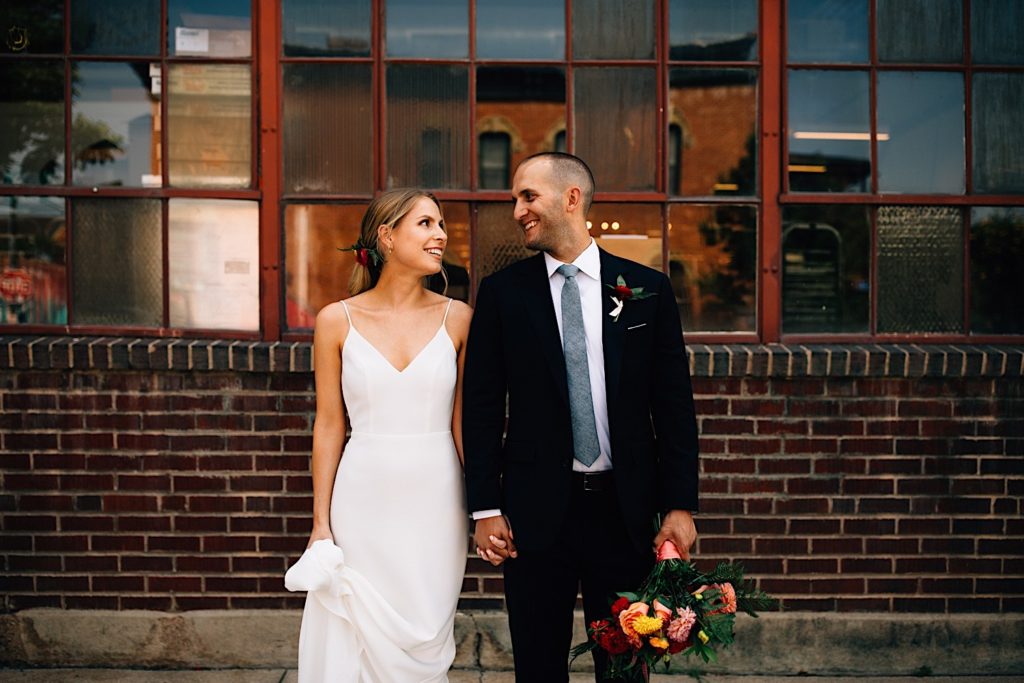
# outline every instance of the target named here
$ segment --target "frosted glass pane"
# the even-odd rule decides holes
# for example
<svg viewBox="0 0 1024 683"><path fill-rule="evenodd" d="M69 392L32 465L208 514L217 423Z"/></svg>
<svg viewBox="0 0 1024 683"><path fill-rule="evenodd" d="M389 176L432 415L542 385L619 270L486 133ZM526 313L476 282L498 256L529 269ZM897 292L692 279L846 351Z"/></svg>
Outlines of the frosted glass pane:
<svg viewBox="0 0 1024 683"><path fill-rule="evenodd" d="M1024 129L1021 125L1020 113L1024 111L1024 73L976 73L973 77L972 97L973 103L972 122L973 140L973 179L975 193L1012 194L1024 192Z"/></svg>
<svg viewBox="0 0 1024 683"><path fill-rule="evenodd" d="M560 60L565 58L565 8L563 4L542 0L521 0L513 4L506 0L476 0L476 20L477 24L476 45L477 57L484 59L537 59Z"/></svg>
<svg viewBox="0 0 1024 683"><path fill-rule="evenodd" d="M283 160L286 192L361 192L370 193L373 186L373 139L371 91L371 64L284 64L283 69Z"/></svg>
<svg viewBox="0 0 1024 683"><path fill-rule="evenodd" d="M1019 294L1024 291L1024 232L1024 207L976 207L971 210L970 276L971 280L971 333L976 334L1024 334L1024 297Z"/></svg>
<svg viewBox="0 0 1024 683"><path fill-rule="evenodd" d="M64 198L28 196L6 196L0 203L0 257L0 324L67 324L66 239L65 205Z"/></svg>
<svg viewBox="0 0 1024 683"><path fill-rule="evenodd" d="M415 186L429 188L469 188L469 160L468 69L458 66L391 65L387 72L387 111L388 187Z"/></svg>
<svg viewBox="0 0 1024 683"><path fill-rule="evenodd" d="M321 0L283 0L282 5L284 55L289 56L370 56L371 0L353 0L326 3Z"/></svg>
<svg viewBox="0 0 1024 683"><path fill-rule="evenodd" d="M654 59L656 43L655 34L655 2L651 0L572 0L572 30L573 55L577 59Z"/></svg>
<svg viewBox="0 0 1024 683"><path fill-rule="evenodd" d="M224 329L254 331L259 330L259 202L213 199L169 199L170 324L174 327L198 329Z"/></svg>
<svg viewBox="0 0 1024 683"><path fill-rule="evenodd" d="M961 62L963 58L963 16L961 0L877 0L877 49L880 62L930 63L950 63Z"/></svg>
<svg viewBox="0 0 1024 683"><path fill-rule="evenodd" d="M64 146L65 138L64 115L64 64L56 60L20 59L16 61L0 61L0 133L0 170L3 184L51 185L64 183Z"/></svg>
<svg viewBox="0 0 1024 683"><path fill-rule="evenodd" d="M825 2L818 0L787 0L788 16L787 24L788 56L789 62L836 63L866 63L868 59L868 0L845 0Z"/></svg>
<svg viewBox="0 0 1024 683"><path fill-rule="evenodd" d="M757 60L758 6L757 0L669 0L669 22L670 60L747 61Z"/></svg>
<svg viewBox="0 0 1024 683"><path fill-rule="evenodd" d="M475 236L473 278L477 285L485 277L513 263L536 253L526 248L522 234L522 228L514 219L511 203L490 204L477 204L477 224L475 230Z"/></svg>
<svg viewBox="0 0 1024 683"><path fill-rule="evenodd" d="M137 325L155 327L162 325L163 259L160 200L125 198L95 199L72 199L72 289L73 297L72 322L81 325Z"/></svg>
<svg viewBox="0 0 1024 683"><path fill-rule="evenodd" d="M160 55L160 0L72 0L71 5L71 40L72 52L79 54L114 55Z"/></svg>
<svg viewBox="0 0 1024 683"><path fill-rule="evenodd" d="M168 53L172 56L229 57L249 57L252 52L251 21L252 0L167 0L168 39Z"/></svg>
<svg viewBox="0 0 1024 683"><path fill-rule="evenodd" d="M975 64L996 64L1019 65L1024 64L1024 33L1021 29L1024 24L1024 3L1019 0L971 0L971 40L972 58Z"/></svg>
<svg viewBox="0 0 1024 683"><path fill-rule="evenodd" d="M585 160L592 169L598 191L637 190L654 190L656 177L657 101L656 70L644 67L581 67L575 70L575 124L574 133L576 154Z"/></svg>

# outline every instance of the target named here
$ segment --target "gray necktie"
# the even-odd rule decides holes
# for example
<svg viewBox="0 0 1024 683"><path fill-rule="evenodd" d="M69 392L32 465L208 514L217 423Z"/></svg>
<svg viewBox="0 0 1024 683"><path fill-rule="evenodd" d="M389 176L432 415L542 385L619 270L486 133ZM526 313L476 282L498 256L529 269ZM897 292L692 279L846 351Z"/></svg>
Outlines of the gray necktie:
<svg viewBox="0 0 1024 683"><path fill-rule="evenodd" d="M580 269L573 265L562 265L557 270L565 279L561 295L563 347L566 366L575 458L589 467L598 457L600 453L591 387L581 300L576 276Z"/></svg>

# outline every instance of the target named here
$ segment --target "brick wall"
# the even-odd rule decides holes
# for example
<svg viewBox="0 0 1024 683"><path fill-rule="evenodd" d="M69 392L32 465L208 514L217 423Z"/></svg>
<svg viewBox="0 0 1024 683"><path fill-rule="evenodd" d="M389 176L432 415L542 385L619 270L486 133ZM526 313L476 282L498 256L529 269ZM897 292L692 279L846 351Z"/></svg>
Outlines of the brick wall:
<svg viewBox="0 0 1024 683"><path fill-rule="evenodd" d="M738 560L791 610L897 612L1024 612L1024 351L1021 347L877 346L690 346L701 435L702 465L699 561ZM283 591L282 574L305 546L311 502L308 469L313 406L309 345L126 339L0 338L0 521L5 611L37 607L179 610L300 607L302 599ZM490 566L470 556L462 608L501 608L501 577Z"/></svg>

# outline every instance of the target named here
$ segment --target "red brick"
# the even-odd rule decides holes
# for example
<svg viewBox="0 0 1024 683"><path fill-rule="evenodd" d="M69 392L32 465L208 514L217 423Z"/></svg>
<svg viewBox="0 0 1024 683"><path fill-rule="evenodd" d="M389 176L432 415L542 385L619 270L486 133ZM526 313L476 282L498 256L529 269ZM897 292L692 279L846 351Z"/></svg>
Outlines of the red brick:
<svg viewBox="0 0 1024 683"><path fill-rule="evenodd" d="M157 414L147 414L142 416L142 429L146 431L156 431L173 430L178 431L195 429L195 416L191 414L165 413L159 413Z"/></svg>
<svg viewBox="0 0 1024 683"><path fill-rule="evenodd" d="M175 569L180 572L198 573L200 574L227 573L230 569L230 558L226 557L200 556L186 556L180 555L175 558Z"/></svg>
<svg viewBox="0 0 1024 683"><path fill-rule="evenodd" d="M56 410L58 406L57 396L53 394L43 393L8 393L4 396L3 405L5 411L49 411Z"/></svg>
<svg viewBox="0 0 1024 683"><path fill-rule="evenodd" d="M202 537L202 551L206 553L215 552L226 552L230 553L239 552L251 552L256 550L256 537L252 536L233 535L213 536L206 536Z"/></svg>
<svg viewBox="0 0 1024 683"><path fill-rule="evenodd" d="M225 435L225 449L229 451L250 451L277 452L281 450L282 438L280 435L272 434L247 434L243 435L231 434Z"/></svg>
<svg viewBox="0 0 1024 683"><path fill-rule="evenodd" d="M258 582L255 577L226 577L206 576L204 580L206 592L218 592L247 593L257 592Z"/></svg>
<svg viewBox="0 0 1024 683"><path fill-rule="evenodd" d="M200 577L177 576L147 576L148 590L155 593L200 592L202 588L202 581Z"/></svg>
<svg viewBox="0 0 1024 683"><path fill-rule="evenodd" d="M808 439L787 437L783 442L783 449L786 454L817 454L828 455L838 453L838 439L832 438L806 438Z"/></svg>
<svg viewBox="0 0 1024 683"><path fill-rule="evenodd" d="M889 420L883 419L874 419L868 421L866 425L868 436L916 436L920 434L920 428L918 420L902 419Z"/></svg>
<svg viewBox="0 0 1024 683"><path fill-rule="evenodd" d="M188 509L192 512L238 512L242 510L244 506L242 498L237 496L188 496Z"/></svg>
<svg viewBox="0 0 1024 683"><path fill-rule="evenodd" d="M789 417L829 417L838 416L841 410L840 405L837 401L828 399L821 399L815 398L811 399L795 398L788 399L788 407L786 413Z"/></svg>
<svg viewBox="0 0 1024 683"><path fill-rule="evenodd" d="M239 395L231 397L230 403L227 409L241 413L272 412L276 413L279 409L279 400L277 394L261 395L253 395Z"/></svg>
<svg viewBox="0 0 1024 683"><path fill-rule="evenodd" d="M773 419L775 420L758 420L756 423L756 431L758 435L807 435L809 432L809 424L805 421L799 420L795 420Z"/></svg>
<svg viewBox="0 0 1024 683"><path fill-rule="evenodd" d="M727 444L727 450L732 453L760 455L775 455L781 453L781 440L777 438L729 438Z"/></svg>
<svg viewBox="0 0 1024 683"><path fill-rule="evenodd" d="M884 474L900 474L907 475L922 474L923 460L919 458L909 457L903 458L873 458L868 462L869 474L875 475Z"/></svg>
<svg viewBox="0 0 1024 683"><path fill-rule="evenodd" d="M811 554L816 555L838 555L843 556L861 554L865 548L862 539L852 538L816 538L811 540Z"/></svg>
<svg viewBox="0 0 1024 683"><path fill-rule="evenodd" d="M253 471L254 467L254 459L252 455L203 455L198 461L199 470L204 471ZM269 465L266 467L260 467L260 469L278 469ZM307 460L307 470L308 468L308 458Z"/></svg>
<svg viewBox="0 0 1024 683"><path fill-rule="evenodd" d="M281 576L285 570L285 558L277 557L232 556L230 559L231 563L231 570L235 572L257 572L269 574L276 576Z"/></svg>
<svg viewBox="0 0 1024 683"><path fill-rule="evenodd" d="M169 439L170 443L169 447L171 451L175 452L190 451L215 451L224 450L224 437L215 435L199 435L191 434L184 436L172 435Z"/></svg>
<svg viewBox="0 0 1024 683"><path fill-rule="evenodd" d="M161 514L160 516L148 516L140 517L118 516L117 521L118 531L132 531L141 532L148 531L153 532L170 531L171 525L170 518Z"/></svg>
<svg viewBox="0 0 1024 683"><path fill-rule="evenodd" d="M60 476L60 488L65 491L81 490L86 491L109 491L114 489L114 477L110 475L82 474L74 474Z"/></svg>
<svg viewBox="0 0 1024 683"><path fill-rule="evenodd" d="M112 449L114 445L114 433L62 433L60 436L60 448L66 450L97 450Z"/></svg>
<svg viewBox="0 0 1024 683"><path fill-rule="evenodd" d="M99 575L92 578L92 590L96 591L111 592L142 592L145 587L145 582L143 577L139 576L107 576Z"/></svg>
<svg viewBox="0 0 1024 683"><path fill-rule="evenodd" d="M750 554L752 550L751 540L747 538L714 537L698 536L698 552L702 554L706 553L711 554L724 554L728 555L739 554Z"/></svg>
<svg viewBox="0 0 1024 683"><path fill-rule="evenodd" d="M174 517L174 529L178 532L227 532L227 518L222 516L186 516L180 515Z"/></svg>
<svg viewBox="0 0 1024 683"><path fill-rule="evenodd" d="M169 449L170 444L170 440L168 436L159 434L142 434L116 433L117 446L119 449L130 450L146 450L165 451Z"/></svg>
<svg viewBox="0 0 1024 683"><path fill-rule="evenodd" d="M252 427L252 416L244 414L201 414L195 416L196 427L201 430L232 431L250 431Z"/></svg>
<svg viewBox="0 0 1024 683"><path fill-rule="evenodd" d="M176 476L173 477L173 489L175 492L198 491L222 491L226 490L226 480L222 477Z"/></svg>
<svg viewBox="0 0 1024 683"><path fill-rule="evenodd" d="M867 589L869 593L886 594L912 594L917 592L918 588L918 579L896 578L869 578L867 582Z"/></svg>
<svg viewBox="0 0 1024 683"><path fill-rule="evenodd" d="M789 574L832 574L836 573L838 566L838 559L791 559L787 561L787 569Z"/></svg>
<svg viewBox="0 0 1024 683"><path fill-rule="evenodd" d="M144 556L126 556L121 558L121 569L128 572L141 571L147 572L154 571L171 571L173 568L173 558L169 556L146 555Z"/></svg>
<svg viewBox="0 0 1024 683"><path fill-rule="evenodd" d="M847 477L842 480L842 490L844 494L853 495L892 495L895 482L891 479L885 479L857 478ZM905 483L901 481L901 486Z"/></svg>
<svg viewBox="0 0 1024 683"><path fill-rule="evenodd" d="M199 538L192 536L175 535L177 536L148 536L147 547L148 551L165 552L199 552L201 547Z"/></svg>
<svg viewBox="0 0 1024 683"><path fill-rule="evenodd" d="M145 511L154 512L158 510L158 500L156 497L140 495L126 495L108 494L103 497L103 510L109 512L138 512Z"/></svg>
<svg viewBox="0 0 1024 683"><path fill-rule="evenodd" d="M58 475L27 474L6 474L3 479L4 485L4 489L10 491L34 491L58 488L59 479Z"/></svg>
<svg viewBox="0 0 1024 683"><path fill-rule="evenodd" d="M122 551L139 552L145 550L145 538L141 536L117 535L110 536L96 535L91 537L91 549L94 551Z"/></svg>
<svg viewBox="0 0 1024 683"><path fill-rule="evenodd" d="M283 487L283 480L281 476L275 476L267 475L257 476L250 476L230 477L230 489L233 491L269 491L273 492L282 491Z"/></svg>
<svg viewBox="0 0 1024 683"><path fill-rule="evenodd" d="M893 520L877 519L845 519L843 522L843 534L852 535L875 536L896 534L896 522Z"/></svg>
<svg viewBox="0 0 1024 683"><path fill-rule="evenodd" d="M789 521L789 530L791 534L802 535L827 535L838 534L840 531L840 520L827 518L816 519L812 518L794 518Z"/></svg>
<svg viewBox="0 0 1024 683"><path fill-rule="evenodd" d="M888 558L843 558L841 561L841 573L846 574L893 574L893 560Z"/></svg>
<svg viewBox="0 0 1024 683"><path fill-rule="evenodd" d="M760 555L781 555L788 556L808 554L808 543L807 539L792 538L757 538L755 541L755 552Z"/></svg>
<svg viewBox="0 0 1024 683"><path fill-rule="evenodd" d="M947 562L945 557L930 557L926 558L896 558L896 573L901 574L927 574L936 573L943 574L947 572Z"/></svg>
<svg viewBox="0 0 1024 683"><path fill-rule="evenodd" d="M893 443L891 439L883 438L867 439L869 438L851 438L849 439L841 439L839 444L840 448L840 453L846 455L889 455L893 454Z"/></svg>
<svg viewBox="0 0 1024 683"><path fill-rule="evenodd" d="M836 600L836 611L848 613L852 612L890 612L890 600L886 598L840 598Z"/></svg>
<svg viewBox="0 0 1024 683"><path fill-rule="evenodd" d="M810 460L803 458L758 458L756 462L758 474L766 475L783 474L806 474L810 472Z"/></svg>
<svg viewBox="0 0 1024 683"><path fill-rule="evenodd" d="M9 433L4 436L4 448L7 450L24 450L28 451L51 450L56 450L58 447L58 434L24 433Z"/></svg>
<svg viewBox="0 0 1024 683"><path fill-rule="evenodd" d="M829 510L829 503L827 499L823 498L795 498L786 500L778 498L775 502L775 511L780 514L827 514Z"/></svg>
<svg viewBox="0 0 1024 683"><path fill-rule="evenodd" d="M937 612L944 612L946 609L946 604L943 599L923 598L895 598L893 602L894 611L899 612L922 612L926 613Z"/></svg>
<svg viewBox="0 0 1024 683"><path fill-rule="evenodd" d="M173 604L171 597L157 596L149 596L145 597L131 596L122 596L120 600L121 609L128 610L134 609L137 610L170 611Z"/></svg>
<svg viewBox="0 0 1024 683"><path fill-rule="evenodd" d="M862 420L810 420L812 434L816 436L822 436L829 435L838 436L861 435L865 434L865 422Z"/></svg>
<svg viewBox="0 0 1024 683"><path fill-rule="evenodd" d="M32 465L34 470L56 469L71 470L86 469L86 456L83 454L79 454L57 453L59 454L35 454L32 458ZM9 466L5 456L4 464L5 468Z"/></svg>
<svg viewBox="0 0 1024 683"><path fill-rule="evenodd" d="M312 448L312 437L310 433L305 435L284 435L282 440L284 453L309 453Z"/></svg>
<svg viewBox="0 0 1024 683"><path fill-rule="evenodd" d="M283 533L283 521L281 518L261 516L257 517L247 517L233 516L230 520L231 533L257 532L272 533ZM701 532L706 533L707 523L702 517L701 522Z"/></svg>
<svg viewBox="0 0 1024 683"><path fill-rule="evenodd" d="M705 434L720 434L725 435L752 434L754 424L751 420L734 418L700 418L700 433Z"/></svg>
<svg viewBox="0 0 1024 683"><path fill-rule="evenodd" d="M742 399L734 398L730 400L730 407L732 415L767 416L782 416L785 412L785 401L781 399Z"/></svg>
<svg viewBox="0 0 1024 683"><path fill-rule="evenodd" d="M110 532L114 531L114 522L115 518L112 516L85 516L77 513L72 516L61 517L60 524L62 531L105 531Z"/></svg>

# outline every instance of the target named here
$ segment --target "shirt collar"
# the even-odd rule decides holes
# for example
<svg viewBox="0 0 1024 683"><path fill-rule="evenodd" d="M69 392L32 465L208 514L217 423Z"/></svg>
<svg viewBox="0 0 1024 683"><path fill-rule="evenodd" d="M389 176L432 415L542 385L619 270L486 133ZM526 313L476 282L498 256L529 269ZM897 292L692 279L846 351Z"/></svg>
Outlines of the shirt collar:
<svg viewBox="0 0 1024 683"><path fill-rule="evenodd" d="M571 263L579 268L581 272L595 280L600 282L600 252L595 241L591 238L590 245ZM546 252L544 252L545 263L549 279L563 263L550 255Z"/></svg>

